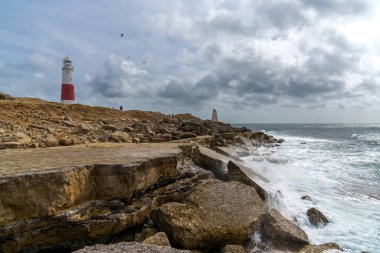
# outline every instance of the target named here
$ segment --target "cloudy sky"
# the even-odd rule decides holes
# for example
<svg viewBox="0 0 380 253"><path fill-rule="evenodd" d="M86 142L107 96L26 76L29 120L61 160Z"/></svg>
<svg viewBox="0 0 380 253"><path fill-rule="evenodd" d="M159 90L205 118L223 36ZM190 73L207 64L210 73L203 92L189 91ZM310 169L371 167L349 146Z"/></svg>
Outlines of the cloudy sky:
<svg viewBox="0 0 380 253"><path fill-rule="evenodd" d="M49 0L2 0L0 11L0 90L14 96L37 97L53 101L60 101L61 65L64 56L71 56L74 67L74 80L77 102L92 105L111 106L171 113L188 112L203 118L209 118L213 107L217 108L220 119L229 122L380 122L380 2L375 0L199 0L186 1L166 0L80 0L53 1Z"/></svg>

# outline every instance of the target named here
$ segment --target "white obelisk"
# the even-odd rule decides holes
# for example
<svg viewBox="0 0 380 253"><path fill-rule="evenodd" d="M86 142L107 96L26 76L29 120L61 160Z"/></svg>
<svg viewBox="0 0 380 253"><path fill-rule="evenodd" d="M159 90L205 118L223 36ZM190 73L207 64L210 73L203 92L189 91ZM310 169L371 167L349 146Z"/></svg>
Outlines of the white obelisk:
<svg viewBox="0 0 380 253"><path fill-rule="evenodd" d="M214 108L212 112L212 116L211 121L214 122L218 122L218 118L216 109Z"/></svg>

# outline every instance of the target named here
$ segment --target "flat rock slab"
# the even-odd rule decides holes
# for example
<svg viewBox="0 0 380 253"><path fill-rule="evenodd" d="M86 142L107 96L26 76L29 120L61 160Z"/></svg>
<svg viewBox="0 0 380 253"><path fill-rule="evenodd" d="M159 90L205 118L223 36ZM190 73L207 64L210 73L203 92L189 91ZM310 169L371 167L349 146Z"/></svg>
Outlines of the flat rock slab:
<svg viewBox="0 0 380 253"><path fill-rule="evenodd" d="M12 221L24 221L29 219L54 215L59 212L92 200L104 200L121 199L130 200L135 194L163 181L175 178L178 159L182 151L176 146L179 144L98 144L98 145L21 150L6 150L0 152L0 227Z"/></svg>
<svg viewBox="0 0 380 253"><path fill-rule="evenodd" d="M120 243L107 245L98 244L100 245L89 246L77 251L72 252L75 253L127 253L125 252L132 253L192 253L188 250L179 250L169 247L162 246L150 245L134 242L124 242Z"/></svg>
<svg viewBox="0 0 380 253"><path fill-rule="evenodd" d="M156 144L124 144L103 143L99 144L91 144L86 146L60 147L39 149L17 150L0 150L0 180L5 177L47 172L71 167L98 164L118 164L131 165L145 161L157 157L173 155L178 155L181 151L178 147L179 144L172 143Z"/></svg>

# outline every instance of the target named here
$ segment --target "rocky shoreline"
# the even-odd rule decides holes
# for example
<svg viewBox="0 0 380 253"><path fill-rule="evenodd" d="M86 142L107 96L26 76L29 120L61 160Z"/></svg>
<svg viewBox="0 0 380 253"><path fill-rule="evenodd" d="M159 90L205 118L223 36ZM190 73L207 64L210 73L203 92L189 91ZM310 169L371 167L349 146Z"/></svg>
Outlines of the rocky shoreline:
<svg viewBox="0 0 380 253"><path fill-rule="evenodd" d="M240 163L239 157L249 153L256 147L263 145L279 145L282 141L260 132L252 132L244 128L235 128L225 123L204 121L187 114L170 116L151 112L122 111L78 105L65 105L25 99L7 99L0 99L0 159L0 252L8 253L21 252L228 252L320 252L327 249L340 249L337 244L311 245L305 232L274 209L269 209L267 203L268 193L255 178L265 180Z"/></svg>

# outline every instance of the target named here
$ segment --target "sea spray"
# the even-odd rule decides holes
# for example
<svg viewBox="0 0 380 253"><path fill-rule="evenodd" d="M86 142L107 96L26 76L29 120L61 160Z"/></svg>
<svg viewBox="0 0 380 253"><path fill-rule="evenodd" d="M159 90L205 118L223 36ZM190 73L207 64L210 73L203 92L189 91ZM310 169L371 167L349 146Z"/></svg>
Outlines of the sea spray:
<svg viewBox="0 0 380 253"><path fill-rule="evenodd" d="M267 125L250 125L244 124L253 130L262 129L276 137L284 138L286 142L279 147L259 148L254 155L242 158L247 166L269 179L265 186L269 193L269 206L278 209L288 218L305 230L313 244L336 242L347 252L359 252L363 251L380 252L380 188L380 125L373 125L305 124L283 125L279 124ZM325 213L331 223L323 228L317 228L311 225L306 215L307 209L314 207ZM306 195L311 199L300 199Z"/></svg>

